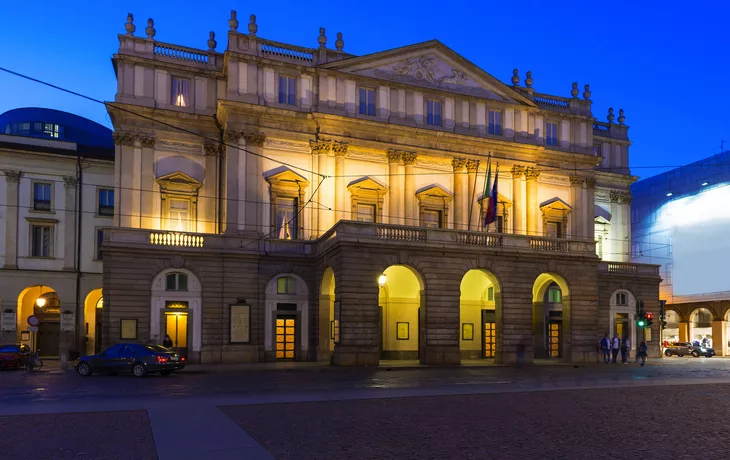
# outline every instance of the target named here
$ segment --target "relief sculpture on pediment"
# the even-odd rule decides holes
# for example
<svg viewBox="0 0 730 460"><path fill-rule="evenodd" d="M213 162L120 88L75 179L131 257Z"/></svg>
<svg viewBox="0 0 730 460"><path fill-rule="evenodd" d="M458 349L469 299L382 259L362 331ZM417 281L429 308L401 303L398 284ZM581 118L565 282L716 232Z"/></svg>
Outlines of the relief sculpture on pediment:
<svg viewBox="0 0 730 460"><path fill-rule="evenodd" d="M436 85L449 84L460 85L466 82L467 78L464 72L453 68L450 69L450 75L445 71L439 68L435 59L428 57L422 57L418 58L413 58L402 61L393 66L393 77L400 77L409 76L419 81L424 81Z"/></svg>

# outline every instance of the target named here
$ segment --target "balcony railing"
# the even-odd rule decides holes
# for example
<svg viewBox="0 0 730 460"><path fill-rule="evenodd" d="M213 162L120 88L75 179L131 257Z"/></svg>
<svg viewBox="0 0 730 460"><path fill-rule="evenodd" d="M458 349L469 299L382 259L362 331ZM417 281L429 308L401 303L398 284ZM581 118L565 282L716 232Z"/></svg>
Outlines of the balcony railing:
<svg viewBox="0 0 730 460"><path fill-rule="evenodd" d="M541 95L535 95L533 99L535 103L552 107L563 108L569 108L569 100L553 96Z"/></svg>
<svg viewBox="0 0 730 460"><path fill-rule="evenodd" d="M569 240L567 240L552 238L530 237L529 243L531 248L535 250L545 251L560 252L570 252Z"/></svg>
<svg viewBox="0 0 730 460"><path fill-rule="evenodd" d="M209 55L198 50L179 46L159 43L154 45L154 53L155 55L183 61L207 64L209 61Z"/></svg>
<svg viewBox="0 0 730 460"><path fill-rule="evenodd" d="M638 275L646 275L659 276L659 265L612 262L599 262L599 272L615 274Z"/></svg>
<svg viewBox="0 0 730 460"><path fill-rule="evenodd" d="M426 231L422 229L407 227L377 227L377 237L381 239L397 240L402 241L426 241Z"/></svg>
<svg viewBox="0 0 730 460"><path fill-rule="evenodd" d="M150 233L149 237L150 239L150 244L164 246L195 247L203 247L204 237L199 235L193 235L176 232L167 232L163 233Z"/></svg>
<svg viewBox="0 0 730 460"><path fill-rule="evenodd" d="M261 40L261 55L265 57L286 58L294 61L298 61L306 63L311 63L314 59L314 50L281 43L268 40Z"/></svg>

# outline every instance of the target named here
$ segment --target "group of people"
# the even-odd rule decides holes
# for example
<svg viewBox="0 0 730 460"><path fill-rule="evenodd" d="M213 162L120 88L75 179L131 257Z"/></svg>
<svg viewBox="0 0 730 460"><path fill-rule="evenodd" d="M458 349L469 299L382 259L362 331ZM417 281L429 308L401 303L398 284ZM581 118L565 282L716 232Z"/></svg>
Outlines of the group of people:
<svg viewBox="0 0 730 460"><path fill-rule="evenodd" d="M621 362L625 364L630 362L631 343L629 337L624 337L623 341L616 333L612 340L606 333L600 341L600 347L603 360L605 364L613 363L617 363L618 354L621 353ZM641 360L641 366L644 366L647 358L647 347L646 343L642 341L637 350L635 361L637 364Z"/></svg>

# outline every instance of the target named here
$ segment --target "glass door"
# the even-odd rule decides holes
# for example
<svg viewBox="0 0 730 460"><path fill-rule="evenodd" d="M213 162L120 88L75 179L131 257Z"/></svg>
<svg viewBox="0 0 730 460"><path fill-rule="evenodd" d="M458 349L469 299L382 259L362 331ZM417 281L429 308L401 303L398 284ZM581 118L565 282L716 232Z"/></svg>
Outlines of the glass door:
<svg viewBox="0 0 730 460"><path fill-rule="evenodd" d="M276 359L281 360L295 360L296 336L296 317L278 317L276 320L276 328L275 332L276 344Z"/></svg>
<svg viewBox="0 0 730 460"><path fill-rule="evenodd" d="M548 324L548 358L561 358L561 348L560 344L561 340L561 335L562 323L555 321L550 321Z"/></svg>
<svg viewBox="0 0 730 460"><path fill-rule="evenodd" d="M173 344L173 348L181 354L187 354L188 326L188 312L165 312L165 333L170 336Z"/></svg>

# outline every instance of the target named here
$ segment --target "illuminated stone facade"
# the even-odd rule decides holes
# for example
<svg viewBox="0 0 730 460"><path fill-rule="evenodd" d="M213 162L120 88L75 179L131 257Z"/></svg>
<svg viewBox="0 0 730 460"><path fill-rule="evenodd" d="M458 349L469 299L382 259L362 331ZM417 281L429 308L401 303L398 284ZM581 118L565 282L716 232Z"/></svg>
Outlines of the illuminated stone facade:
<svg viewBox="0 0 730 460"><path fill-rule="evenodd" d="M293 343L296 360L329 360L342 365L377 364L379 359L418 359L425 363L457 364L463 359L492 357L499 362L514 362L522 345L527 359L553 357L576 362L596 360L595 342L611 325L610 297L618 290L634 291L649 303L658 299L657 267L628 264L629 203L628 138L623 113L604 124L593 119L588 84L581 94L575 82L569 98L536 93L530 71L522 84L516 69L510 85L500 82L436 40L358 57L345 52L341 33L332 49L322 28L316 49L292 46L259 38L254 15L243 34L233 13L226 52L218 53L212 36L207 51L167 44L135 36L131 21L113 60L119 81L115 103L109 110L117 135L116 177L119 197L118 228L107 233L105 241L105 338L119 338L121 318L137 319L136 339L159 341L169 329L172 297L189 301L185 347L192 359L205 362L270 360L290 357L284 344ZM482 224L487 204L483 191L489 154L493 173L499 170L497 222L485 230ZM161 275L180 273L199 290L155 291ZM552 330L558 337L551 348L548 338Z"/></svg>

